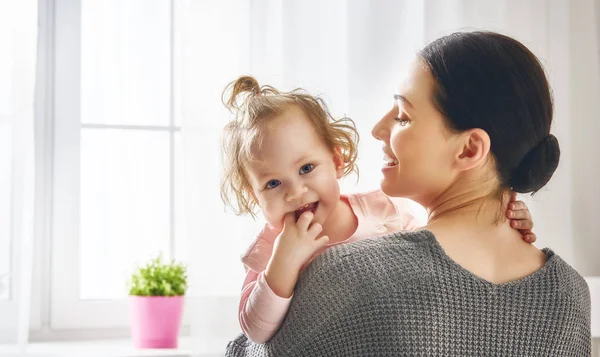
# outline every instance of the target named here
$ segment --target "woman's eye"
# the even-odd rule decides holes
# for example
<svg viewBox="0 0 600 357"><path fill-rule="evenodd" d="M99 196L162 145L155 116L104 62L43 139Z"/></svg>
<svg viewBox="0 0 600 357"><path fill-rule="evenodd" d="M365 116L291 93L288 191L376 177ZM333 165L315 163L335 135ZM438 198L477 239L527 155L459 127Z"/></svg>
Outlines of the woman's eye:
<svg viewBox="0 0 600 357"><path fill-rule="evenodd" d="M314 169L314 165L312 164L307 164L303 166L302 166L300 170L300 174L305 174L310 172Z"/></svg>
<svg viewBox="0 0 600 357"><path fill-rule="evenodd" d="M268 189L272 189L277 187L282 183L278 180L271 180L267 182L266 187Z"/></svg>
<svg viewBox="0 0 600 357"><path fill-rule="evenodd" d="M402 117L396 117L395 119L401 126L405 126L410 123L410 120L406 118Z"/></svg>

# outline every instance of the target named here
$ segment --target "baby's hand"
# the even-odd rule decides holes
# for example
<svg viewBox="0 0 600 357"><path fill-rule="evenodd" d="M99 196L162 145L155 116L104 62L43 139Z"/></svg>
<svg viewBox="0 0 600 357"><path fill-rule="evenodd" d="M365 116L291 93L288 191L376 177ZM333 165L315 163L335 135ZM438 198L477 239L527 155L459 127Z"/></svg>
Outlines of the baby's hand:
<svg viewBox="0 0 600 357"><path fill-rule="evenodd" d="M275 240L273 252L265 271L265 278L272 291L277 295L284 298L288 298L292 295L301 267L308 262L313 255L321 248L325 246L330 239L326 236L318 237L322 230L321 224L315 223L311 224L313 217L312 212L304 212L296 222L294 213L288 213L284 219L284 227L281 233Z"/></svg>
<svg viewBox="0 0 600 357"><path fill-rule="evenodd" d="M289 266L299 270L303 265L307 263L314 254L328 243L329 239L326 235L317 238L322 231L322 226L318 223L312 223L314 216L312 212L308 211L301 214L296 223L294 213L287 213L284 219L284 227L281 233L277 238L274 244L273 259L279 259Z"/></svg>
<svg viewBox="0 0 600 357"><path fill-rule="evenodd" d="M510 219L510 223L512 228L519 230L523 237L523 240L529 243L532 243L536 241L536 235L531 230L533 227L533 223L531 215L526 204L522 201L516 201L517 193L513 192L511 195L511 199L509 203L508 209L506 212L506 217Z"/></svg>

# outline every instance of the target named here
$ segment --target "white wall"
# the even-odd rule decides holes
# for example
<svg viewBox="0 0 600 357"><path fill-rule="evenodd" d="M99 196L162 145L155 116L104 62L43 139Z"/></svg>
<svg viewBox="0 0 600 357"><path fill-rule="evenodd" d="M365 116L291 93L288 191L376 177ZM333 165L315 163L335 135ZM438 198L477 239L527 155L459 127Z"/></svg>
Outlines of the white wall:
<svg viewBox="0 0 600 357"><path fill-rule="evenodd" d="M567 159L572 162L572 212L574 251L574 263L582 274L600 276L600 113L600 58L599 46L600 42L599 3L592 0L582 0L573 6L570 18L571 36L570 40L571 66L570 96L571 106L570 114L572 153Z"/></svg>

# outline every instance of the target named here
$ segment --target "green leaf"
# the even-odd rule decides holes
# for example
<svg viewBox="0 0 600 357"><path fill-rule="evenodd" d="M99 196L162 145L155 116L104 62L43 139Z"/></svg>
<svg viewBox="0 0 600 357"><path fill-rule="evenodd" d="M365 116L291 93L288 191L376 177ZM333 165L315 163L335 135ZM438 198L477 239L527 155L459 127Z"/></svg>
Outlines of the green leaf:
<svg viewBox="0 0 600 357"><path fill-rule="evenodd" d="M152 259L144 266L138 266L132 275L129 284L129 295L140 296L180 296L185 295L187 288L187 267L180 263L178 263L173 260L169 263L163 263L162 258L162 253L157 257Z"/></svg>

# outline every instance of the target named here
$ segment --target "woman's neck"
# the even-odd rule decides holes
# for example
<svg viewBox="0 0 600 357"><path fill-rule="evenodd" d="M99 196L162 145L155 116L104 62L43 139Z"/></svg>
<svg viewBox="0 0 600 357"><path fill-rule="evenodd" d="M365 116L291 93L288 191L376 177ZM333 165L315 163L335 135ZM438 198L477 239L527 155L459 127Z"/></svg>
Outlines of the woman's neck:
<svg viewBox="0 0 600 357"><path fill-rule="evenodd" d="M433 233L446 254L459 265L477 276L494 283L503 283L524 277L538 270L545 264L546 258L545 254L530 244L523 241L520 232L512 228L504 216L511 195L508 191L500 193L493 187L484 184L480 186L471 186L466 190L464 185L461 189L450 189L426 207L428 212L428 222L425 228Z"/></svg>
<svg viewBox="0 0 600 357"><path fill-rule="evenodd" d="M441 195L425 206L428 214L428 225L438 222L450 220L463 220L476 221L482 224L496 224L505 220L504 210L506 210L510 196L509 191L499 193L496 185L484 184L466 189L455 186L448 189Z"/></svg>

